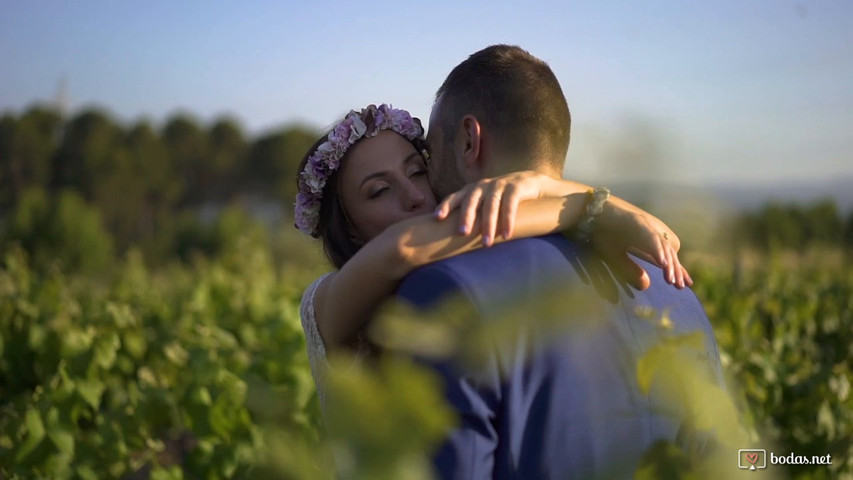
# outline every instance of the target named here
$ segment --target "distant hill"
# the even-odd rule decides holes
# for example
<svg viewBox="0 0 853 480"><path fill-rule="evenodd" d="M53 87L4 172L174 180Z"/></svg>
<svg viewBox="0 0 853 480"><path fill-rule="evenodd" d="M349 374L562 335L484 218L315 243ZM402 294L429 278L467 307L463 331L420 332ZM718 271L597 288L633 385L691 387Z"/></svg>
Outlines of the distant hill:
<svg viewBox="0 0 853 480"><path fill-rule="evenodd" d="M853 208L853 176L848 177L831 179L820 181L784 182L759 186L735 185L721 185L711 186L710 190L727 200L736 208L752 210L760 207L770 201L789 203L805 204L829 198L834 199L841 212L850 212Z"/></svg>
<svg viewBox="0 0 853 480"><path fill-rule="evenodd" d="M610 186L617 194L637 203L669 204L678 203L692 203L693 201L714 202L714 210L750 211L758 209L769 202L807 204L829 198L834 199L840 211L846 213L853 211L853 175L848 177L828 179L820 181L807 181L799 182L789 181L756 185L727 183L712 183L697 186L673 184L658 184L647 182L621 182Z"/></svg>
<svg viewBox="0 0 853 480"><path fill-rule="evenodd" d="M664 221L678 233L683 242L689 243L692 248L707 249L717 248L724 237L731 233L729 219L743 212L756 211L771 201L786 204L807 205L828 198L834 199L844 219L853 211L853 176L849 177L802 183L786 182L759 185L711 183L699 186L646 182L614 182L607 185L615 194L651 212Z"/></svg>

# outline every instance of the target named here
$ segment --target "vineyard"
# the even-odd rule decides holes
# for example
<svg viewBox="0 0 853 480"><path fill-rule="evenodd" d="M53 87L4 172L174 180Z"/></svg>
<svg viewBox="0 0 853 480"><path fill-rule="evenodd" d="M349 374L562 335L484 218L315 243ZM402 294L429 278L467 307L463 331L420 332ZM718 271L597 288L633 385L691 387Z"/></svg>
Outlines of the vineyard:
<svg viewBox="0 0 853 480"><path fill-rule="evenodd" d="M347 479L429 478L428 453L453 417L442 404L440 388L429 375L404 362L382 362L376 370L343 369L333 377L332 393L342 400L333 431L322 436L320 413L308 365L299 317L301 290L325 268L317 251L304 240L287 235L270 244L245 236L212 257L195 256L192 261L149 268L138 251L131 250L105 275L66 273L59 262L36 268L22 248L5 246L0 261L0 478L163 479L198 478L330 478L333 457ZM694 288L712 318L734 401L751 447L801 455L832 455L831 466L772 467L792 478L851 478L853 474L853 360L853 270L847 261L791 264L771 256L758 267L740 269L703 263L693 267ZM701 478L701 471L683 463L670 470L674 478ZM733 457L718 471L737 472Z"/></svg>

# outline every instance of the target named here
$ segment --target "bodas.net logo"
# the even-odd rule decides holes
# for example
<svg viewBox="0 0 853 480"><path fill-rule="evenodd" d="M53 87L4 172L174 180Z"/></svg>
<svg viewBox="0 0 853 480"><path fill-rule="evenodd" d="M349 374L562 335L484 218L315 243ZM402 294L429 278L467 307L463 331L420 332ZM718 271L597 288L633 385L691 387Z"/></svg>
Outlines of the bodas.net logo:
<svg viewBox="0 0 853 480"><path fill-rule="evenodd" d="M762 469L766 468L767 464L767 457L766 450L762 449L740 449L738 452L738 468L751 470Z"/></svg>

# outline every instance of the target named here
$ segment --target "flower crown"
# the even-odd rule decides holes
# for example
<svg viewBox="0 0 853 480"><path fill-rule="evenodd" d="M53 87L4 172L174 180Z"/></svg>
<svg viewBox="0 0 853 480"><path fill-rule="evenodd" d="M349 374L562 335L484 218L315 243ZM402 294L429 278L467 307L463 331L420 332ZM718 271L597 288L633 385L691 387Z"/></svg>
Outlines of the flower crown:
<svg viewBox="0 0 853 480"><path fill-rule="evenodd" d="M341 160L349 148L361 139L376 136L381 130L391 130L412 141L423 138L424 132L422 127L407 111L393 108L389 105L383 104L378 107L374 105L370 105L359 112L353 110L330 131L325 142L319 145L315 151L308 159L304 169L300 174L295 206L295 226L304 233L316 237L320 236L317 230L323 189L331 175L339 169Z"/></svg>

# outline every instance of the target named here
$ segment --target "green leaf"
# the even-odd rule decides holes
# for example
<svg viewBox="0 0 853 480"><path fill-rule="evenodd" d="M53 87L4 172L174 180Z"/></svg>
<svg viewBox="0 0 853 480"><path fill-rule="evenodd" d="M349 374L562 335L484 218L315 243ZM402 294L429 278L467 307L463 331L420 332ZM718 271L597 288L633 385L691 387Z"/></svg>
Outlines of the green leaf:
<svg viewBox="0 0 853 480"><path fill-rule="evenodd" d="M80 479L85 480L100 480L97 474L90 466L86 465L82 465L77 467L75 472Z"/></svg>
<svg viewBox="0 0 853 480"><path fill-rule="evenodd" d="M91 348L92 342L96 333L95 329L91 327L86 328L72 327L63 333L61 337L62 343L60 353L63 357L67 358L75 356L84 352Z"/></svg>
<svg viewBox="0 0 853 480"><path fill-rule="evenodd" d="M120 340L118 334L113 331L98 339L95 345L95 353L94 362L104 369L109 369L115 361L117 351L120 346Z"/></svg>
<svg viewBox="0 0 853 480"><path fill-rule="evenodd" d="M75 444L74 437L71 430L73 428L69 425L63 425L60 419L59 410L55 407L51 407L46 417L47 431L48 437L62 454L69 457L73 455L75 448Z"/></svg>
<svg viewBox="0 0 853 480"><path fill-rule="evenodd" d="M74 453L75 445L74 437L71 432L63 430L51 430L48 434L48 436L60 452L65 455L71 455Z"/></svg>
<svg viewBox="0 0 853 480"><path fill-rule="evenodd" d="M661 369L661 366L665 359L665 352L658 348L652 348L641 358L637 364L637 378L639 387L644 394L648 394L652 383L658 373Z"/></svg>
<svg viewBox="0 0 853 480"><path fill-rule="evenodd" d="M667 338L662 342L649 349L639 360L637 364L637 377L639 386L644 393L648 393L655 379L670 376L674 367L681 364L676 361L686 353L690 356L690 352L704 352L704 336L702 332L694 332L692 333L679 335Z"/></svg>
<svg viewBox="0 0 853 480"><path fill-rule="evenodd" d="M189 358L189 354L183 347L179 342L173 342L163 348L163 351L166 357L177 366L184 366Z"/></svg>
<svg viewBox="0 0 853 480"><path fill-rule="evenodd" d="M833 413L828 401L824 401L819 407L817 417L817 427L820 431L824 432L829 440L833 440L835 438L836 428L836 422L834 418Z"/></svg>
<svg viewBox="0 0 853 480"><path fill-rule="evenodd" d="M40 444L45 436L45 428L41 417L35 408L29 407L25 415L22 432L25 436L24 440L18 446L15 456L16 462L21 462L29 456Z"/></svg>
<svg viewBox="0 0 853 480"><path fill-rule="evenodd" d="M96 410L99 408L102 395L106 387L102 381L98 380L78 380L76 383L76 389L77 391L86 403Z"/></svg>
<svg viewBox="0 0 853 480"><path fill-rule="evenodd" d="M123 346L125 351L135 360L141 360L143 357L147 348L145 337L141 331L130 330L123 334Z"/></svg>
<svg viewBox="0 0 853 480"><path fill-rule="evenodd" d="M181 480L184 478L183 473L179 465L174 465L170 467L166 468L158 465L153 468L150 473L150 480Z"/></svg>

